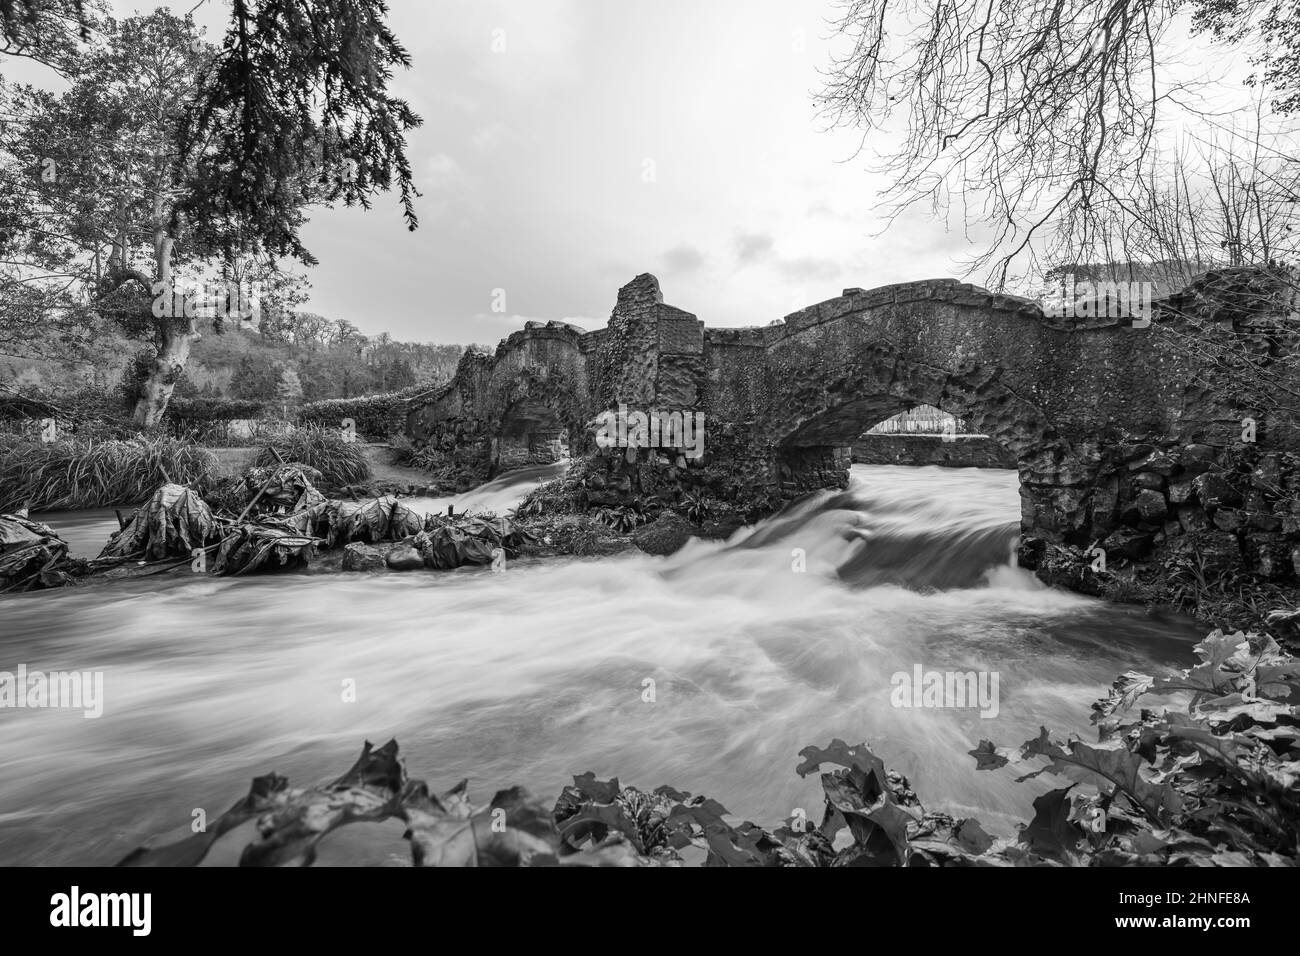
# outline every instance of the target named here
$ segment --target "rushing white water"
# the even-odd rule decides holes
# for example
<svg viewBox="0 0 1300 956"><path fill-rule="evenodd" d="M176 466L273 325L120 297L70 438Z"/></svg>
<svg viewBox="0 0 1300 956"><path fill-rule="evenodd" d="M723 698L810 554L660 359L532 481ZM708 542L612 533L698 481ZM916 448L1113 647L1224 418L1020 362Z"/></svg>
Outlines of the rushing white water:
<svg viewBox="0 0 1300 956"><path fill-rule="evenodd" d="M419 497L404 499L402 503L413 510L428 513L445 513L450 505L459 514L471 510L503 514L513 508L541 483L563 474L569 464L568 458L551 464L534 465L519 469L492 480L468 492L455 496L436 498Z"/></svg>
<svg viewBox="0 0 1300 956"><path fill-rule="evenodd" d="M1120 671L1184 665L1198 632L1191 626L1044 587L1008 561L1018 522L1016 476L994 470L856 466L850 491L817 495L725 542L694 542L675 555L512 562L503 575L480 569L371 576L312 574L229 579L157 580L0 598L0 669L104 671L104 715L92 720L70 710L0 710L0 863L110 863L141 843L186 837L196 807L212 818L245 794L250 777L275 769L299 786L331 779L349 766L364 740L399 739L410 772L443 789L468 776L476 800L517 782L550 799L571 776L588 770L648 788L664 783L720 799L737 817L775 825L798 807L820 818L819 783L794 774L799 749L835 738L866 742L911 781L927 807L980 817L991 830L1007 833L1052 778L1016 785L1011 771L977 772L967 752L983 738L1016 745L1040 726L1089 735L1088 706ZM925 670L991 671L999 674L999 715L982 719L978 710L892 707L890 675ZM382 863L405 855L396 826L346 828L325 841L322 863ZM502 510L513 478L486 490ZM344 703L343 682L355 680L356 702Z"/></svg>

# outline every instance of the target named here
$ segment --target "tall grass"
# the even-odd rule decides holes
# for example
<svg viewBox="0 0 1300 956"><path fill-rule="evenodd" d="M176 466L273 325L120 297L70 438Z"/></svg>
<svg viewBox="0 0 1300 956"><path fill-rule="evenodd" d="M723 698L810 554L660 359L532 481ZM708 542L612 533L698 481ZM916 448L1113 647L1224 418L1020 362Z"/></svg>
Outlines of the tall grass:
<svg viewBox="0 0 1300 956"><path fill-rule="evenodd" d="M339 487L363 482L372 477L372 469L360 443L345 441L338 430L314 426L299 427L284 436L273 439L259 454L255 462L258 467L278 464L276 453L283 462L300 462L311 466L320 471L325 482Z"/></svg>
<svg viewBox="0 0 1300 956"><path fill-rule="evenodd" d="M33 510L71 509L138 503L154 492L166 479L183 484L211 482L217 471L217 459L208 451L177 439L140 437L126 440L65 439L49 443L11 438L0 443L0 512L12 512L26 505Z"/></svg>

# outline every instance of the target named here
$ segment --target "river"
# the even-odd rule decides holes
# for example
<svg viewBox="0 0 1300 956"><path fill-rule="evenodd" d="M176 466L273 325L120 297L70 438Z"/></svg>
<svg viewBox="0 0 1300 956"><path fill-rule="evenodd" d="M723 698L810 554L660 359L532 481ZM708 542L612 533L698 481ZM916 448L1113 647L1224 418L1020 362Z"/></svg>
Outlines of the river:
<svg viewBox="0 0 1300 956"><path fill-rule="evenodd" d="M0 864L109 864L140 844L185 837L195 808L214 818L246 793L250 777L276 770L298 785L326 782L350 767L364 740L398 739L410 773L443 790L467 776L476 802L518 783L551 801L572 775L589 771L648 789L663 783L719 799L737 817L775 826L799 807L820 820L820 783L794 774L800 748L836 737L869 743L888 765L907 775L927 808L980 817L988 830L1010 835L1052 777L1016 785L1012 771L977 772L968 753L983 737L1012 746L1046 726L1094 739L1087 708L1120 672L1186 666L1201 631L1187 622L1044 587L1012 560L1020 506L1014 471L858 465L848 491L816 494L724 542L695 541L667 559L645 555L511 562L502 574L483 569L382 575L298 574L230 579L158 579L0 598L0 669L103 671L103 716L58 709L0 709ZM890 676L923 670L989 672L998 676L997 716L972 708L894 707ZM323 842L321 864L392 864L407 859L399 824L346 827ZM117 521L107 512L42 515L86 553L94 553ZM459 497L454 503L505 509L551 471L536 468ZM344 682L355 682L355 701L345 701Z"/></svg>

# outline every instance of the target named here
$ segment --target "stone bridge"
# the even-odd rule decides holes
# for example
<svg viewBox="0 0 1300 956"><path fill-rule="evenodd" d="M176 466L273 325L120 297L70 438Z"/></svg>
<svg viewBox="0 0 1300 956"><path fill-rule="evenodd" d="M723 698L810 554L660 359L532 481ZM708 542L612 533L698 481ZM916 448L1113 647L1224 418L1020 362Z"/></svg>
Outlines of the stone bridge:
<svg viewBox="0 0 1300 956"><path fill-rule="evenodd" d="M963 419L1004 446L1018 463L1022 502L1022 559L1033 565L1047 544L1085 550L1101 543L1116 557L1138 560L1208 533L1252 569L1295 575L1295 517L1287 514L1300 435L1295 418L1265 411L1251 377L1222 356L1241 353L1300 391L1293 299L1265 275L1233 270L1208 275L1182 292L1154 304L1149 326L1128 317L1048 317L1035 302L946 279L853 290L757 328L709 328L694 315L664 303L656 277L642 274L621 289L607 328L588 332L564 323L531 323L501 342L495 353L467 351L452 382L407 415L408 437L443 451L449 464L487 475L525 463L554 459L561 435L588 462L589 488L613 501L652 493L666 501L683 492L765 500L769 508L784 498L847 483L851 444L873 424L919 404L932 405ZM669 449L647 448L626 457L595 446L595 416L622 403L631 410L704 412L704 456L690 462ZM1252 502L1270 518L1251 518L1251 473L1260 462L1276 486ZM1222 472L1232 492L1193 488ZM1242 513L1216 526L1210 519L1219 506Z"/></svg>

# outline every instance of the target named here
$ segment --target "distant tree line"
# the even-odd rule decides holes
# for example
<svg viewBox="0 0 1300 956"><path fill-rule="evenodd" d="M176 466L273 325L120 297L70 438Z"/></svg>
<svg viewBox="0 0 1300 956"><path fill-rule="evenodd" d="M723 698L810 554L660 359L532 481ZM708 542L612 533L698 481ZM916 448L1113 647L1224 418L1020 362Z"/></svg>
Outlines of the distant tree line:
<svg viewBox="0 0 1300 956"><path fill-rule="evenodd" d="M450 379L465 347L461 346L397 341L386 332L369 338L346 320L331 320L314 313L285 313L263 322L260 332L207 339L195 349L190 369L176 385L176 395L188 398L204 397L272 401L290 404L385 393Z"/></svg>

